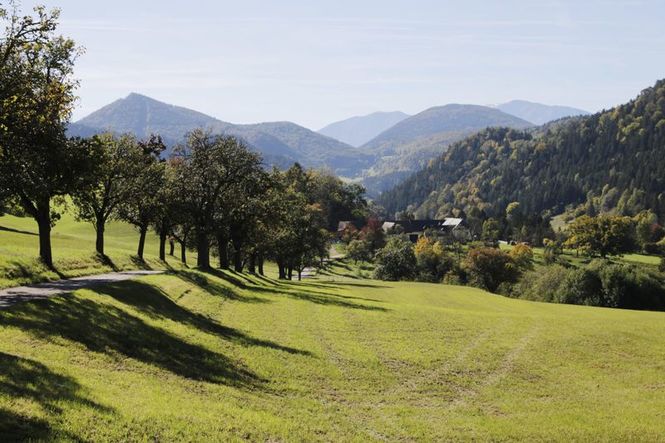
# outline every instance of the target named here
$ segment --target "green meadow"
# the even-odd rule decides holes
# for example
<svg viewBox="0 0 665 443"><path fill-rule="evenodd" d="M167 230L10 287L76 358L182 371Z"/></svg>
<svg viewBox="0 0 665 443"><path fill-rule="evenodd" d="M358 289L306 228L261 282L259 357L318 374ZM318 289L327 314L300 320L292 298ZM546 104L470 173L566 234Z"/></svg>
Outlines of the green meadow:
<svg viewBox="0 0 665 443"><path fill-rule="evenodd" d="M121 222L108 222L105 236L107 257L99 257L95 252L95 231L91 224L78 222L70 212L65 212L52 230L52 240L55 270L48 269L38 259L38 241L37 226L32 218L13 217L8 215L0 217L0 288L49 280L122 270L142 268L162 269L164 265L158 261L158 241L151 232L146 242L145 263L138 262L135 257L138 244L138 233L132 226Z"/></svg>
<svg viewBox="0 0 665 443"><path fill-rule="evenodd" d="M163 441L443 441L450 440L663 441L665 437L665 313L646 312L539 303L501 297L473 288L409 282L382 282L357 277L361 272L353 265L337 261L328 270L301 283L278 281L272 267L267 278L220 271L205 273L182 267L157 275L19 305L0 311L0 433L4 440ZM64 219L53 238L57 265L65 275L113 268L95 262L90 228ZM37 241L23 220L0 217L0 251L5 282L12 262L31 266ZM119 223L109 231L109 252L116 267L131 266L136 233ZM152 238L149 252L154 255L157 243Z"/></svg>

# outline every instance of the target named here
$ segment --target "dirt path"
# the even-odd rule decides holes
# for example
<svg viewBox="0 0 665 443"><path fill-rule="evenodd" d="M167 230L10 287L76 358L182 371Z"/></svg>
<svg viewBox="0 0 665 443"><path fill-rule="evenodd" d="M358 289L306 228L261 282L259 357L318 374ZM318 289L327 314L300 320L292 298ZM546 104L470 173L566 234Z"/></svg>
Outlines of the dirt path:
<svg viewBox="0 0 665 443"><path fill-rule="evenodd" d="M123 272L118 272L81 277L70 279L66 279L50 282L41 283L33 285L10 288L0 290L0 310L19 302L42 299L82 289L104 284L127 280L142 276L162 273L164 271L125 271Z"/></svg>

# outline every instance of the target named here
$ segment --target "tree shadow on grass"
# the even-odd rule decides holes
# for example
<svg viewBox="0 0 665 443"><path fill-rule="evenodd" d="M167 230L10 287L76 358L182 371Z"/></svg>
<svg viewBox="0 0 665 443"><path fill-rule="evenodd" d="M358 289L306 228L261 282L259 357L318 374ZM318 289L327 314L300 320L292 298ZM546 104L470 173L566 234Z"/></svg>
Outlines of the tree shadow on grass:
<svg viewBox="0 0 665 443"><path fill-rule="evenodd" d="M97 293L107 295L123 303L130 305L154 319L167 319L177 322L186 324L198 329L244 346L258 346L299 355L313 355L308 351L302 350L278 344L272 341L252 337L234 328L222 325L210 318L200 314L194 313L179 305L158 288L140 281L127 281L104 286L98 289Z"/></svg>
<svg viewBox="0 0 665 443"><path fill-rule="evenodd" d="M66 297L24 303L4 312L0 312L0 323L17 327L37 337L44 339L60 337L82 344L90 351L102 353L114 352L163 369L185 378L240 387L256 387L265 381L247 369L240 366L226 356L187 342L164 330L150 325L119 308L90 300L73 297Z"/></svg>
<svg viewBox="0 0 665 443"><path fill-rule="evenodd" d="M71 377L55 373L41 363L25 358L0 352L0 395L10 398L14 401L25 401L37 403L47 416L55 418L62 413L63 406L71 404L93 410L97 414L104 413L108 414L114 411L110 408L99 404L82 395L80 385ZM43 418L29 417L4 408L0 408L0 435L3 441L21 441L38 439L42 440L61 439L77 441L77 437L65 431L54 429L48 421Z"/></svg>
<svg viewBox="0 0 665 443"><path fill-rule="evenodd" d="M143 270L153 270L153 269L145 259L141 259L141 258L135 255L131 255L133 256L130 256L130 260L134 266L138 269Z"/></svg>
<svg viewBox="0 0 665 443"><path fill-rule="evenodd" d="M29 231L21 230L16 229L3 226L0 226L0 231L2 231L20 234L34 236L38 236L39 234L38 233Z"/></svg>
<svg viewBox="0 0 665 443"><path fill-rule="evenodd" d="M206 273L228 282L239 288L260 293L266 293L285 296L308 301L317 304L372 311L387 311L386 308L347 301L353 299L359 300L381 302L377 300L346 296L330 292L317 291L309 293L302 290L302 283L283 281L272 287L265 284L259 284L255 283L250 286L236 276L219 270L210 270ZM228 287L214 282L200 271L196 272L186 271L181 271L177 274L213 294L217 293L233 300L266 303L270 301L262 298L240 295ZM263 277L263 281L274 284L276 282Z"/></svg>
<svg viewBox="0 0 665 443"><path fill-rule="evenodd" d="M242 295L238 293L230 288L216 282L212 280L201 271L181 270L174 273L181 278L205 290L213 295L221 296L229 300L238 301L249 303L270 303L270 300L258 297L247 295ZM248 287L243 283L236 284L237 279L233 279L232 284L244 289ZM221 275L209 273L212 275L222 278L225 274L221 273Z"/></svg>

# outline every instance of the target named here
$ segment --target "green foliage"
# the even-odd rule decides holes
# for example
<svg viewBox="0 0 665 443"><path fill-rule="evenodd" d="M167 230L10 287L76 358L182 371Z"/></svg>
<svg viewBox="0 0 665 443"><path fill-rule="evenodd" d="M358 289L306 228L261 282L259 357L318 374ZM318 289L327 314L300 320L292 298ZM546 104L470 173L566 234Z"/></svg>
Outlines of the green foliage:
<svg viewBox="0 0 665 443"><path fill-rule="evenodd" d="M436 242L423 235L415 245L414 252L416 257L417 271L417 279L421 281L438 282L442 281L443 277L453 268L454 264L453 259L445 251L440 242Z"/></svg>
<svg viewBox="0 0 665 443"><path fill-rule="evenodd" d="M424 169L410 177L392 190L382 194L380 202L389 214L414 206L419 217L428 218L456 207L467 210L475 205L491 217L501 217L509 203L519 202L521 214L562 213L568 205L586 205L590 193L597 197L602 195L602 203L594 206L593 211L614 212L631 216L650 208L661 220L665 215L665 200L662 195L665 160L661 149L665 144L665 127L662 123L665 112L665 80L660 80L629 103L595 115L567 119L547 125L535 131L524 132L506 128L490 128L451 146L446 153L430 162Z"/></svg>
<svg viewBox="0 0 665 443"><path fill-rule="evenodd" d="M65 135L65 127L75 101L74 90L78 83L73 77L74 60L79 52L72 40L56 35L59 14L57 10L49 13L42 7L37 7L34 14L21 16L18 9L5 10L0 20L3 31L0 41L0 199L10 194L40 225L40 256L47 266L52 266L50 229L59 216L51 209L51 200L86 185L90 163L91 145L82 141L68 141Z"/></svg>
<svg viewBox="0 0 665 443"><path fill-rule="evenodd" d="M518 244L510 250L509 254L510 256L518 267L523 270L531 269L533 265L534 254L532 249L528 245L524 244Z"/></svg>
<svg viewBox="0 0 665 443"><path fill-rule="evenodd" d="M495 293L502 283L513 283L517 281L520 273L519 269L509 254L498 249L482 247L483 248L474 248L469 251L463 263L463 267L468 274L470 283Z"/></svg>
<svg viewBox="0 0 665 443"><path fill-rule="evenodd" d="M633 238L633 223L631 219L627 217L615 216L603 216L591 217L584 215L573 221L567 228L568 239L564 242L564 247L575 249L585 255L605 257L609 255L616 255L631 251L635 249Z"/></svg>
<svg viewBox="0 0 665 443"><path fill-rule="evenodd" d="M500 226L498 220L491 218L489 218L483 222L482 229L482 239L486 241L493 242L498 241L500 234Z"/></svg>
<svg viewBox="0 0 665 443"><path fill-rule="evenodd" d="M406 237L400 236L391 236L384 247L377 252L375 259L377 266L374 273L375 278L382 280L389 280L391 281L412 279L415 275L416 271L416 259L413 245Z"/></svg>
<svg viewBox="0 0 665 443"><path fill-rule="evenodd" d="M371 243L365 240L352 240L348 245L346 249L346 256L350 259L356 262L366 262L371 261L372 257L372 252Z"/></svg>
<svg viewBox="0 0 665 443"><path fill-rule="evenodd" d="M648 309L661 310L665 308L665 285L662 280L662 276L658 276L642 267L631 264L619 264L597 259L583 268L568 268L558 265L546 266L524 275L514 291L519 297L540 301L631 309Z"/></svg>

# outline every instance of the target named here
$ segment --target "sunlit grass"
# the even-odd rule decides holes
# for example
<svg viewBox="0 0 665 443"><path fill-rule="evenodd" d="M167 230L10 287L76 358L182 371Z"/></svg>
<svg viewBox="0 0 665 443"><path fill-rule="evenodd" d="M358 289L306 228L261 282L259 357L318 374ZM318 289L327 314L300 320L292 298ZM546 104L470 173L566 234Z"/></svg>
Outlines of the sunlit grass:
<svg viewBox="0 0 665 443"><path fill-rule="evenodd" d="M665 434L665 346L665 314L538 303L499 297L473 288L417 283L388 283L356 278L355 265L339 263L315 279L297 283L225 272L206 274L190 270L115 285L15 307L0 313L0 433L18 438L31 437L97 440L223 441L245 439L257 441L496 440L659 441Z"/></svg>
<svg viewBox="0 0 665 443"><path fill-rule="evenodd" d="M37 226L33 219L10 216L0 216L0 288L65 277L73 277L90 274L146 267L163 269L165 265L158 260L158 241L152 233L147 238L145 252L145 263L138 262L135 256L138 244L138 233L132 226L119 222L110 222L107 227L105 252L107 257L99 257L95 252L95 232L91 224L76 221L72 214L66 212L52 231L52 242L55 270L48 269L38 259L39 246L37 232ZM172 262L177 264L177 259L173 258Z"/></svg>

